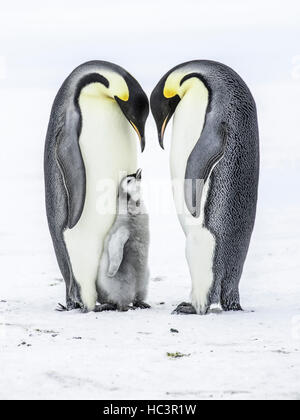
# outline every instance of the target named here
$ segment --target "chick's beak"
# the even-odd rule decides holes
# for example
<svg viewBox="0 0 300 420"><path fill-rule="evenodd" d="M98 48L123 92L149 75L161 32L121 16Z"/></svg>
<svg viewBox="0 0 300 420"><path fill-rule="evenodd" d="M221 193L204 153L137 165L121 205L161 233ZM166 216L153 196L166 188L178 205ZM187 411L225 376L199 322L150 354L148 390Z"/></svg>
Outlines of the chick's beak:
<svg viewBox="0 0 300 420"><path fill-rule="evenodd" d="M136 178L137 180L141 180L142 176L142 169L138 169L136 173Z"/></svg>

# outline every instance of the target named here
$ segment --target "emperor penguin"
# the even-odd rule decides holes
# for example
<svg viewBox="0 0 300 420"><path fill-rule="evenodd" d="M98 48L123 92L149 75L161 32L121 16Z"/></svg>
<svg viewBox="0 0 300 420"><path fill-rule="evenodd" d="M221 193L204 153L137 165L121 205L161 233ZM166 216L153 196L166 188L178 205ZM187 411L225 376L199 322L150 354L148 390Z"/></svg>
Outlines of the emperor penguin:
<svg viewBox="0 0 300 420"><path fill-rule="evenodd" d="M147 291L149 280L148 258L149 248L149 218L142 198L141 183L141 168L136 173L125 177L120 184L118 198L118 213L115 221L105 240L99 270L99 274L97 283L98 299L100 305L95 309L99 312L106 310L113 310L117 309L121 311L138 308L145 309L151 308L148 304L144 302L147 295ZM129 306L132 302L133 306Z"/></svg>
<svg viewBox="0 0 300 420"><path fill-rule="evenodd" d="M153 115L157 125L159 141L162 148L165 129L174 114L170 158L170 166L174 199L177 213L186 238L186 256L192 281L191 302L180 304L173 313L192 314L205 314L209 311L241 311L239 284L254 225L256 213L259 172L259 136L256 105L250 90L238 74L226 65L214 61L196 60L181 64L170 70L160 81L152 92L150 102Z"/></svg>
<svg viewBox="0 0 300 420"><path fill-rule="evenodd" d="M61 307L68 310L79 308L84 312L95 310L97 297L96 280L105 238L114 222L116 215L118 187L121 179L127 174L135 173L138 168L137 157L136 132L140 140L142 152L145 145L144 131L145 123L149 113L149 102L139 83L126 71L117 65L103 61L91 61L76 68L65 81L58 92L53 105L46 138L44 162L46 205L48 222L58 263L66 285L66 307Z"/></svg>

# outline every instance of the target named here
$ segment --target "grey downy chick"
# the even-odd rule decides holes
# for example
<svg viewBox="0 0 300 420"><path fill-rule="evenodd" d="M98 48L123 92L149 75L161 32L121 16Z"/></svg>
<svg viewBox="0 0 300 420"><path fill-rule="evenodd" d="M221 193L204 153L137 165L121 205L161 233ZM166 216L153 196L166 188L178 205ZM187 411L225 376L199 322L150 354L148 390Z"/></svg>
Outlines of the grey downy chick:
<svg viewBox="0 0 300 420"><path fill-rule="evenodd" d="M149 241L149 218L142 200L141 185L141 170L139 169L136 174L130 175L124 178L121 182L119 188L118 206L116 219L104 242L104 246L99 268L97 283L98 300L100 304L95 308L98 312L106 310L117 310L125 311L131 308L150 308L150 306L144 302L147 293L149 278L148 261Z"/></svg>

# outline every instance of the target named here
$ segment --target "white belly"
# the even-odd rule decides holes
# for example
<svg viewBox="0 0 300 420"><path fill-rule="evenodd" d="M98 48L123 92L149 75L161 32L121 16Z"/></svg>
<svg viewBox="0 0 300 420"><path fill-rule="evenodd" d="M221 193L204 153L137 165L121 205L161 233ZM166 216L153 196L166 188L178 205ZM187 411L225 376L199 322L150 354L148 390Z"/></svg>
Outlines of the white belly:
<svg viewBox="0 0 300 420"><path fill-rule="evenodd" d="M193 87L187 91L178 105L174 117L172 136L172 143L170 157L171 174L173 183L173 194L178 217L186 236L186 256L188 263L192 281L192 302L198 313L206 311L208 294L213 282L213 262L215 251L215 237L203 226L204 218L204 209L207 197L209 186L209 178L204 186L201 201L201 212L199 218L194 218L190 213L185 203L184 190L184 184L187 161L199 138L203 129L208 101L208 93L203 83L197 80L193 83Z"/></svg>
<svg viewBox="0 0 300 420"><path fill-rule="evenodd" d="M64 237L72 265L74 275L81 289L81 297L84 304L89 310L93 309L97 300L96 287L96 281L99 263L101 257L104 240L115 219L117 199L117 191L120 179L128 173L134 173L137 169L136 136L133 129L121 111L117 103L111 99L86 95L82 94L79 101L82 114L82 130L79 142L86 171L86 194L84 208L80 219L75 227L64 232Z"/></svg>

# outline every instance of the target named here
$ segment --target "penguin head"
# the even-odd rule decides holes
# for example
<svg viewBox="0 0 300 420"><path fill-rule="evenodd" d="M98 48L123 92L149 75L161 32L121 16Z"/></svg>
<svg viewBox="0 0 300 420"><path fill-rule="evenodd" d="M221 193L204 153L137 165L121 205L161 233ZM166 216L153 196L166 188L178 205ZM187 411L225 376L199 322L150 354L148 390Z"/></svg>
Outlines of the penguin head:
<svg viewBox="0 0 300 420"><path fill-rule="evenodd" d="M147 96L139 84L131 75L126 72L123 76L128 90L122 90L118 93L114 94L114 98L118 104L123 113L129 122L136 132L139 138L142 152L144 151L145 145L145 126L149 113L149 102Z"/></svg>
<svg viewBox="0 0 300 420"><path fill-rule="evenodd" d="M142 194L141 190L142 170L138 169L136 173L127 176L121 181L119 191L119 198L124 201L125 199L128 204L128 209L129 211L131 206L140 207L141 195Z"/></svg>
<svg viewBox="0 0 300 420"><path fill-rule="evenodd" d="M164 137L164 133L168 123L172 117L181 98L177 93L171 96L165 96L165 87L167 76L164 76L154 89L151 95L150 102L151 106L151 110L157 126L158 135L160 146L164 149L163 139Z"/></svg>
<svg viewBox="0 0 300 420"><path fill-rule="evenodd" d="M103 99L116 101L124 115L138 135L140 141L142 152L145 147L145 125L149 112L149 102L147 96L140 85L134 77L129 74L125 69L112 63L101 61L93 61L85 64L79 67L85 67L91 70L79 82L77 88L77 92L75 96L76 102L82 93L89 96L102 97Z"/></svg>
<svg viewBox="0 0 300 420"><path fill-rule="evenodd" d="M163 140L166 127L173 115L179 103L189 88L192 86L194 77L199 78L199 74L195 73L188 63L185 63L176 67L167 73L159 82L152 92L150 100L151 110L157 126L159 141L161 147L164 148Z"/></svg>

